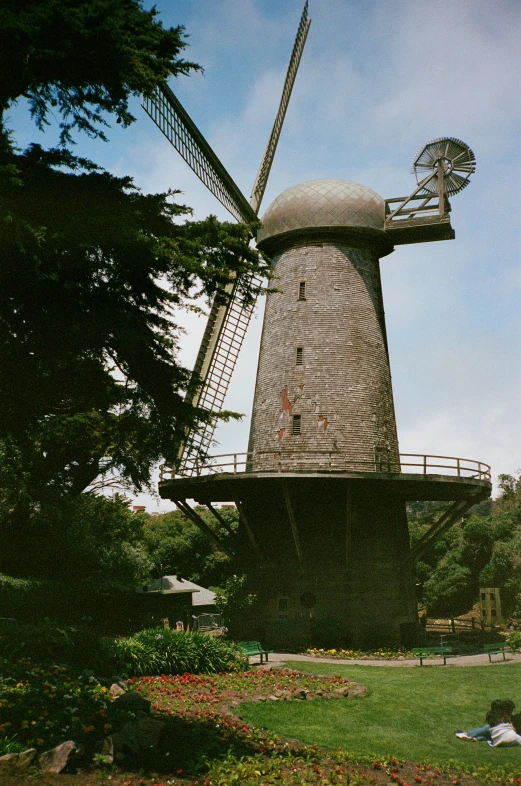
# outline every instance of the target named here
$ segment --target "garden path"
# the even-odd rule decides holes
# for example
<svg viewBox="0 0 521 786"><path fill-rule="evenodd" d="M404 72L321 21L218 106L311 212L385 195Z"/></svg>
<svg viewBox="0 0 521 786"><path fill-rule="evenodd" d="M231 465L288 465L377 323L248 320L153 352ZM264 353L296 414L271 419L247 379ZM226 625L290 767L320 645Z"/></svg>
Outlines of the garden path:
<svg viewBox="0 0 521 786"><path fill-rule="evenodd" d="M357 665L403 667L419 667L419 659L395 659L391 660L351 659L346 659L312 656L300 654L282 653L270 653L268 663L261 664L265 668L277 666L289 661L312 661L328 663L336 663L348 665ZM465 655L447 658L447 666L464 667L462 666L504 665L515 662L521 662L521 653L507 653L505 662L501 655L494 655L491 664L487 654ZM442 659L424 659L424 665L442 665ZM250 665L255 665L254 658L250 658Z"/></svg>

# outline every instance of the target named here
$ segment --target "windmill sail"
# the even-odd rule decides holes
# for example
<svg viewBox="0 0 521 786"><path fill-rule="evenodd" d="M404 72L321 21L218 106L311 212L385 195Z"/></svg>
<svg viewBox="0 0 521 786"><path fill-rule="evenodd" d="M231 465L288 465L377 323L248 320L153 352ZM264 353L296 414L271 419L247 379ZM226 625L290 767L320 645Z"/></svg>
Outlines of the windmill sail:
<svg viewBox="0 0 521 786"><path fill-rule="evenodd" d="M242 293L238 292L235 281L231 281L224 290L230 299L224 304L219 304L219 295L215 297L194 368L194 376L202 380L200 387L194 391L188 391L188 398L192 404L210 412L218 413L222 410L224 401L240 350L255 307L256 297L245 303ZM179 463L177 473L184 476L198 475L201 459L208 453L216 426L215 418L205 423L200 429L190 432L179 450ZM254 277L251 282L253 294L260 289L262 282L259 277Z"/></svg>
<svg viewBox="0 0 521 786"><path fill-rule="evenodd" d="M263 159L261 163L251 195L250 204L257 215L264 193L287 109L306 40L311 20L308 16L308 4L307 0L306 1L300 21L286 77L278 111Z"/></svg>
<svg viewBox="0 0 521 786"><path fill-rule="evenodd" d="M162 132L206 186L240 223L256 221L311 21L308 16L308 4L306 0L288 68L280 105L249 203L167 84L159 86L150 97L143 97L142 106ZM256 296L262 285L261 278L254 276L249 285L254 297L246 302L234 278L216 293L194 368L194 379L198 382L187 391L187 398L193 405L217 414L221 411L234 368L255 306ZM216 426L215 417L198 429L189 433L179 448L177 474L190 476L199 472L200 461L208 452Z"/></svg>
<svg viewBox="0 0 521 786"><path fill-rule="evenodd" d="M169 87L165 83L156 89L150 97L143 97L142 104L144 109L198 177L231 214L240 222L256 221L256 214L219 159Z"/></svg>

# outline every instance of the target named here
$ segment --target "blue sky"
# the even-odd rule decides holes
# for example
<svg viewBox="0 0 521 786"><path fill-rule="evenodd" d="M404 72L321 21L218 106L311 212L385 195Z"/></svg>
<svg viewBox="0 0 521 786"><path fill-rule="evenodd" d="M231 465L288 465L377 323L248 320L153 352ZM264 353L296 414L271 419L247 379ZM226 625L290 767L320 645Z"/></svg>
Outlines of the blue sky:
<svg viewBox="0 0 521 786"><path fill-rule="evenodd" d="M260 215L280 191L302 181L324 177L344 178L365 184L387 198L411 193L416 182L409 169L416 152L427 142L442 135L460 138L474 150L478 166L469 186L452 199L453 241L397 247L381 264L400 451L476 458L492 465L493 474L516 472L521 466L521 347L520 189L521 185L519 55L521 44L521 3L510 0L310 0L311 27ZM303 2L291 0L157 0L164 26L183 24L189 37L186 57L204 66L204 73L172 81L172 88L248 198L276 111ZM183 199L200 219L211 212L228 221L228 214L201 184L135 101L136 122L129 129L111 128L108 144L79 139L77 150L119 175L130 174L145 192L181 188ZM263 308L261 303L244 346L225 406L246 414L241 424L225 424L217 431L218 453L246 450ZM183 316L182 362L192 366L204 325L201 319ZM31 127L21 105L10 114L20 146L34 140L54 145L53 131L43 136ZM150 511L169 507L142 497Z"/></svg>

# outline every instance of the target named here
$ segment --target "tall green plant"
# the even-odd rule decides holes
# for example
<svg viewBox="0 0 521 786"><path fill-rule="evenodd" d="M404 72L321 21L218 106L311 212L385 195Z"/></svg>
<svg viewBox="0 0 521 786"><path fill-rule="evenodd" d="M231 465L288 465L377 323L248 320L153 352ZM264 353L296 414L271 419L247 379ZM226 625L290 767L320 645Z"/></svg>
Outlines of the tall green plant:
<svg viewBox="0 0 521 786"><path fill-rule="evenodd" d="M128 676L141 675L151 676L163 674L177 675L187 672L194 674L241 670L247 667L247 661L233 644L202 633L187 633L170 630L146 629L128 638L115 640L107 645L114 668Z"/></svg>

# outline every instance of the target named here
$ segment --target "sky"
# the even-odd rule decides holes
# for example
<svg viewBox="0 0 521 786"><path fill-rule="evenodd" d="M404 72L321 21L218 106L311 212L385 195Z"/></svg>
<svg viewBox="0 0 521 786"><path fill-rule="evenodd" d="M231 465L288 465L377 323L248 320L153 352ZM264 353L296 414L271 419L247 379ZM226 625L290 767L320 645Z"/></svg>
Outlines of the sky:
<svg viewBox="0 0 521 786"><path fill-rule="evenodd" d="M469 186L451 200L455 240L398 247L380 263L400 451L472 458L491 464L493 476L521 471L521 199L521 95L518 64L521 45L521 3L511 0L309 0L311 26L260 214L283 189L315 178L343 178L369 186L385 198L407 195L416 187L411 164L417 152L432 139L448 136L463 140L474 152L478 164ZM183 25L189 38L185 57L202 65L205 72L171 81L171 87L248 199L275 116L304 0L155 0L164 26ZM211 213L230 221L229 214L198 180L135 100L132 108L137 120L129 129L110 128L109 143L78 139L76 153L88 156L117 175L130 175L145 193L177 188L198 219ZM221 425L216 432L216 453L246 451L264 306L261 302L251 324L226 401L226 408L245 413L242 422ZM184 314L180 361L190 368L194 363L205 320ZM55 144L51 131L45 138L27 122L22 105L11 113L18 143ZM172 504L139 495L134 504L146 504L149 511L172 509Z"/></svg>

